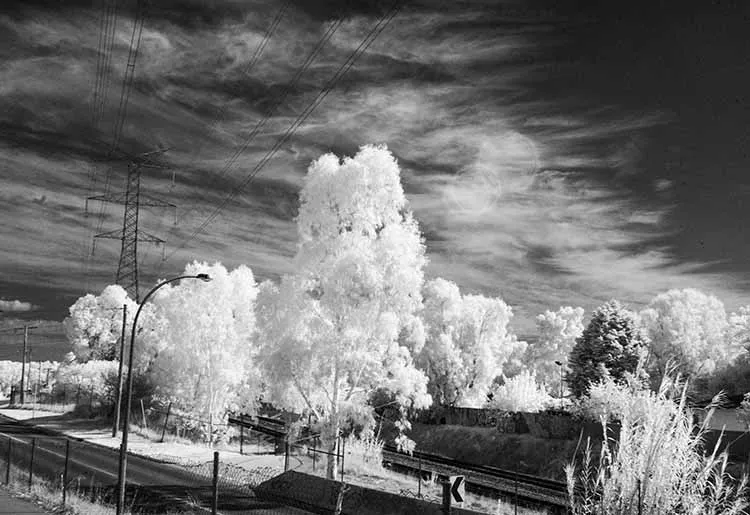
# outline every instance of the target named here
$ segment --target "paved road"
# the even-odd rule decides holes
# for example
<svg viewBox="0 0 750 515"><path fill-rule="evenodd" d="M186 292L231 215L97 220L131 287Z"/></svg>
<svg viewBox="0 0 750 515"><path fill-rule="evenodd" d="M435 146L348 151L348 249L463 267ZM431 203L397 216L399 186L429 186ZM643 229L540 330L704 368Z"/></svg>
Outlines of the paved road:
<svg viewBox="0 0 750 515"><path fill-rule="evenodd" d="M127 466L126 505L145 513L161 513L178 504L189 504L210 507L212 494L211 468L210 464L195 470L190 470L174 465L160 463L129 454ZM0 459L4 465L8 450L8 439L11 440L12 462L23 466L24 470L28 470L34 439L34 472L60 484L64 468L67 439L43 429L24 424L0 415ZM70 457L68 471L68 484L70 489L81 494L113 501L116 488L119 457L118 451L70 439ZM250 488L221 486L219 497L219 511L231 511L240 510L244 513L302 513L290 508L257 499ZM5 469L0 471L0 480L5 481Z"/></svg>

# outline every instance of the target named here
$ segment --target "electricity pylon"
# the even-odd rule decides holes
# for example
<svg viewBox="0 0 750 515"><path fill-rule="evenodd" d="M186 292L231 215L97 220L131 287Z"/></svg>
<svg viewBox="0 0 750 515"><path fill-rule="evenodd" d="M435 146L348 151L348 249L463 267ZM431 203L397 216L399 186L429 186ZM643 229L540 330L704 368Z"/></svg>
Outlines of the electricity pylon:
<svg viewBox="0 0 750 515"><path fill-rule="evenodd" d="M106 193L103 195L88 197L86 203L91 200L116 203L124 205L123 229L96 234L93 238L121 239L121 250L116 278L116 282L126 290L136 302L140 302L139 295L138 270L138 242L145 242L159 244L163 244L165 240L139 230L139 211L141 206L177 208L175 204L141 193L140 188L141 173L143 168L152 168L163 169L167 167L150 162L150 156L165 152L169 149L164 149L135 156L128 165L128 172L125 192Z"/></svg>

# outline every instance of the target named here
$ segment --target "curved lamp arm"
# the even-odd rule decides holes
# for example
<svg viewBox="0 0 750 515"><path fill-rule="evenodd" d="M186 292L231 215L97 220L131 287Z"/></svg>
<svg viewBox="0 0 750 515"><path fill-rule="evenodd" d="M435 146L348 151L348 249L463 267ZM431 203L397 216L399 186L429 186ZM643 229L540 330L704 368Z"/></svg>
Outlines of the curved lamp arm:
<svg viewBox="0 0 750 515"><path fill-rule="evenodd" d="M148 292L141 303L135 315L131 332L127 379L126 385L126 399L119 459L118 482L118 495L116 505L116 511L117 515L121 515L124 509L126 474L127 453L129 426L129 418L132 396L132 386L133 376L132 372L135 336L138 318L141 311L147 300L160 288L169 283L183 279L198 279L208 283L211 279L207 274L203 274L179 276L162 282L158 284Z"/></svg>

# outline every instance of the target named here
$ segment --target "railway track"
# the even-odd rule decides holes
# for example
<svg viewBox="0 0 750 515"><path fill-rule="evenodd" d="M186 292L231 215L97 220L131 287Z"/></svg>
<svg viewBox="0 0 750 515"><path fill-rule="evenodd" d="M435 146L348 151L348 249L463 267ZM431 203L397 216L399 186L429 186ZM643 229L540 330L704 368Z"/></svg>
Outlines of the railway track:
<svg viewBox="0 0 750 515"><path fill-rule="evenodd" d="M465 475L467 490L486 495L498 492L503 497L517 500L525 504L536 505L541 504L565 508L568 504L566 483L527 474L519 473L491 466L474 464L417 451L410 455L398 452L395 447L388 445L383 448L384 463L396 464L398 468L407 469L411 472L419 474L430 473L442 476Z"/></svg>
<svg viewBox="0 0 750 515"><path fill-rule="evenodd" d="M535 506L543 505L552 508L555 512L564 513L568 505L567 483L486 465L478 465L423 452L415 451L410 455L398 451L395 446L387 445L383 449L384 466L414 475L434 474L440 476L463 475L466 479L466 490L485 495L494 494L526 505ZM287 426L282 420L262 416L248 417L237 417L233 416L228 419L230 423L240 425L276 438L286 437Z"/></svg>

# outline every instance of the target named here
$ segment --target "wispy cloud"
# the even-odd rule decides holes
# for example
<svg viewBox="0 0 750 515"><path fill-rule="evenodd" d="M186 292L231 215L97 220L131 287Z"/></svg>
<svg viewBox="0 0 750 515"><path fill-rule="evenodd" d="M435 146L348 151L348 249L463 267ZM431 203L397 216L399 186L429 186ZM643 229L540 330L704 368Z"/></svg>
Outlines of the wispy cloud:
<svg viewBox="0 0 750 515"><path fill-rule="evenodd" d="M25 312L33 310L37 308L29 302L25 302L17 300L12 300L0 299L0 311L13 312Z"/></svg>
<svg viewBox="0 0 750 515"><path fill-rule="evenodd" d="M407 195L428 239L429 273L455 280L466 290L502 296L514 306L520 330L530 329L535 314L563 303L591 307L614 296L637 304L666 288L688 284L712 291L732 304L742 293L735 276L709 271L710 261L687 260L664 242L674 235L675 181L646 166L650 131L675 121L666 111L647 109L640 111L587 98L564 98L534 89L555 71L543 54L565 37L554 14L528 11L492 1L458 3L437 8L410 2L259 174L253 176L257 165L359 44L383 11L374 1L355 9L347 2L293 2L252 69L250 63L280 5L273 2L218 1L210 10L203 1L169 2L153 6L143 34L121 147L130 154L171 147L159 160L170 169L143 171L142 192L177 204L177 225L170 210L142 210L141 229L167 240L165 263L160 248L141 245L142 284L178 272L192 259L252 265L258 277L275 277L289 271L296 246L295 214L298 194L307 165L325 151L350 156L364 143L386 143L400 161ZM119 206L91 205L88 219L82 209L86 195L123 189L127 163L95 164L110 144L133 22L132 13L122 12L116 33L108 98L99 127L92 126L91 95L97 61L99 14L82 4L55 12L31 5L21 16L0 16L0 56L3 73L0 101L10 107L0 113L0 163L4 176L1 211L3 218L0 263L28 284L81 294L112 282L121 242L99 239L95 256L89 255L101 208L101 231L116 231L123 221ZM296 84L288 83L331 25L335 12L346 12L345 20ZM653 198L632 187L645 184ZM252 131L260 121L264 128L251 140Z"/></svg>

